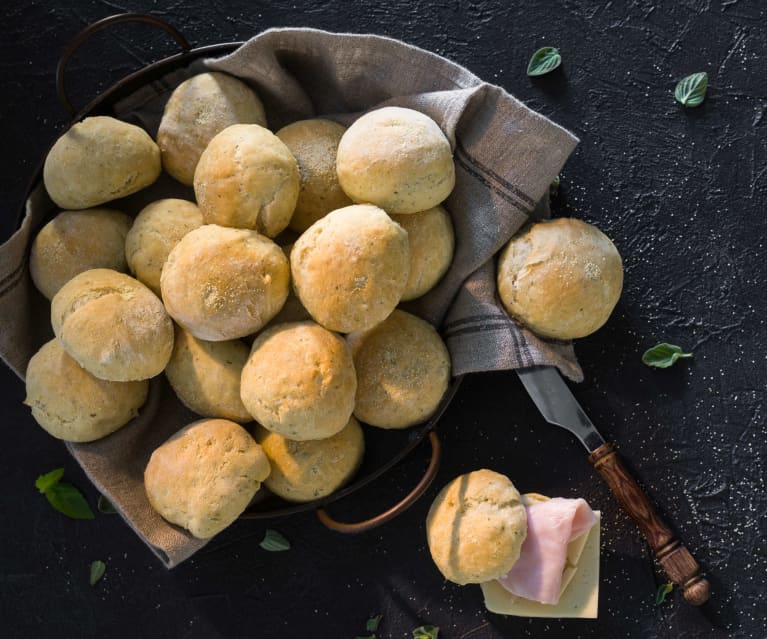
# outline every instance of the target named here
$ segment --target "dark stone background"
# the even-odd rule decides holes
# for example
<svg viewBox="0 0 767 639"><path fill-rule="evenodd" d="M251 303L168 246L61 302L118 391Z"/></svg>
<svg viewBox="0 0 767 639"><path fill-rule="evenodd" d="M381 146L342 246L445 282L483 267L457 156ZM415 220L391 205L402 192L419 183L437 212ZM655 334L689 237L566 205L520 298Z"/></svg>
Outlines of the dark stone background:
<svg viewBox="0 0 767 639"><path fill-rule="evenodd" d="M408 637L420 623L438 624L445 639L505 637L766 637L767 516L765 512L765 337L764 249L767 176L767 75L764 71L767 8L761 0L706 0L606 2L567 0L535 1L349 2L102 1L10 3L0 10L0 85L3 89L0 240L10 236L30 175L67 119L55 97L54 68L63 46L88 22L122 11L151 11L181 28L194 46L246 39L269 26L298 26L386 34L442 54L508 91L577 134L582 142L565 167L554 213L577 216L597 224L615 241L625 260L626 278L623 298L608 325L576 346L587 380L573 391L607 438L614 440L705 569L713 585L713 600L700 610L687 606L677 591L660 607L653 602L662 580L640 535L616 506L571 436L544 424L512 373L483 374L467 379L439 427L445 455L437 480L424 498L400 518L370 533L348 538L326 530L311 513L268 523L238 522L180 568L168 573L116 516L99 515L93 522L70 521L52 510L34 488L36 475L61 465L94 504L97 494L62 446L37 427L22 404L24 385L0 366L2 388L0 626L8 637L352 637L363 635L369 614L384 614L378 637ZM522 491L585 497L604 512L600 619L594 622L504 618L484 612L479 588L445 583L430 561L422 527L431 498L453 476L484 466L509 474ZM68 73L71 96L81 106L126 73L175 52L167 36L141 24L116 27L84 46ZM418 480L428 453L421 449L379 483L331 508L337 517L356 520L390 506ZM694 357L667 371L648 370L640 361L642 351L660 340L692 349ZM707 100L701 108L685 110L673 101L676 80L703 69L711 76ZM530 81L524 73L530 54L541 45L557 45L565 59L562 71ZM267 525L281 530L292 542L291 551L272 555L257 547ZM97 557L107 562L106 576L96 587L88 585L88 565Z"/></svg>

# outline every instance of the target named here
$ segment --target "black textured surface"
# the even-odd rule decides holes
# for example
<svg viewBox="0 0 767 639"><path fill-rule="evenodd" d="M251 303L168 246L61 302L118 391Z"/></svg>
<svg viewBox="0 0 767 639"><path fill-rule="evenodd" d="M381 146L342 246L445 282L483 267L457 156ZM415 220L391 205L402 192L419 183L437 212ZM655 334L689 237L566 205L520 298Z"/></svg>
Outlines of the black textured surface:
<svg viewBox="0 0 767 639"><path fill-rule="evenodd" d="M767 10L761 0L653 2L536 1L352 2L103 2L7 2L2 10L0 84L3 88L0 240L9 237L30 175L66 119L55 98L54 68L62 48L86 23L122 11L151 11L178 26L195 46L245 39L269 26L302 26L390 35L442 54L497 84L576 133L582 142L565 168L555 212L593 221L615 240L626 262L625 290L619 307L605 328L576 346L587 380L574 391L606 437L615 441L704 568L713 585L712 601L700 610L687 606L676 591L662 607L653 602L660 578L645 544L593 474L577 441L544 424L513 373L486 374L467 379L439 427L445 455L436 483L419 503L395 521L369 534L346 538L323 528L312 514L269 523L240 522L220 535L205 550L174 571L167 573L116 516L100 515L92 522L73 522L54 512L32 486L37 475L60 465L95 504L96 494L62 446L37 427L22 404L24 386L2 366L2 542L0 546L0 626L12 637L241 637L348 637L363 636L368 615L383 613L378 637L407 637L421 622L439 625L444 639L515 637L766 637L767 516L765 512L765 382L767 378L764 277L765 193L767 186L767 77L764 72ZM520 489L565 496L583 495L604 512L600 620L593 622L504 618L484 612L479 588L446 584L430 562L422 522L436 490L459 473L487 466L510 475ZM73 60L68 78L72 98L79 106L128 72L176 51L166 36L142 25L129 25L95 39ZM423 450L380 482L331 509L340 518L357 519L386 508L416 482L426 464ZM700 109L684 110L672 99L675 80L700 69L710 73L709 97ZM694 357L667 371L650 370L640 363L642 350L663 339L693 349ZM558 46L564 58L563 69L533 82L524 75L529 55L542 44ZM293 543L291 551L272 555L257 547L267 525L280 529ZM88 586L88 565L96 558L107 562L106 577L95 587Z"/></svg>

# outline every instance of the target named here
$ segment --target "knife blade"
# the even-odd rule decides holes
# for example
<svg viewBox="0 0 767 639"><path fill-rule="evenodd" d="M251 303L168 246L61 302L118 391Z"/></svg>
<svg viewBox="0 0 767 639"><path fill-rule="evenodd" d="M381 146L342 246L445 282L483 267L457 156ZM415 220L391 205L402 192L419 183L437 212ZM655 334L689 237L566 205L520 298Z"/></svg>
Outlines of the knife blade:
<svg viewBox="0 0 767 639"><path fill-rule="evenodd" d="M637 525L652 549L658 562L670 580L682 588L686 601L693 605L701 605L710 598L710 583L700 575L700 566L690 552L661 517L645 492L639 485L620 458L612 444L605 441L573 395L556 368L551 366L538 366L516 370L524 387L547 422L566 429L575 434L590 454L588 459L606 483L622 508Z"/></svg>

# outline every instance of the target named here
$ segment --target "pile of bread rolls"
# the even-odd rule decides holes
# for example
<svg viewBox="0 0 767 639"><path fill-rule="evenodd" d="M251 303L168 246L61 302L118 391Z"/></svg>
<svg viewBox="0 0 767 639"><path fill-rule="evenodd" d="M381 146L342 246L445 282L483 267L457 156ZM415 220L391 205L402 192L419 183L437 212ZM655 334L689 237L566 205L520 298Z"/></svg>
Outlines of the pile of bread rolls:
<svg viewBox="0 0 767 639"><path fill-rule="evenodd" d="M450 359L442 339L432 325L396 307L401 301L420 297L440 280L452 261L454 241L451 219L441 204L454 187L455 174L450 144L437 124L417 110L382 108L362 116L348 128L324 118L295 122L274 133L268 129L260 98L243 82L220 73L202 73L181 84L169 98L155 141L139 127L105 116L84 118L57 141L47 158L43 176L49 196L63 210L39 232L31 247L30 268L34 284L50 301L54 337L28 363L26 401L39 424L53 436L72 442L90 442L115 432L136 416L147 398L149 380L163 372L181 402L203 418L184 427L152 453L143 477L149 502L166 520L206 539L238 518L264 483L271 492L294 503L313 500L334 492L352 477L363 459L364 437L360 421L374 427L399 430L424 421L435 411L450 381ZM169 198L151 202L134 217L104 205L151 185L163 171L194 189L195 201Z"/></svg>

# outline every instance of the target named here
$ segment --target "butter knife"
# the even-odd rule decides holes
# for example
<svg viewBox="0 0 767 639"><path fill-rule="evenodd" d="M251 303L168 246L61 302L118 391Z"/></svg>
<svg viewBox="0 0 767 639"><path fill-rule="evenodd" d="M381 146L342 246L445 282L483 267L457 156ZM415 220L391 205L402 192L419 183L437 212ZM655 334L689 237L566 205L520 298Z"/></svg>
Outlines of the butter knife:
<svg viewBox="0 0 767 639"><path fill-rule="evenodd" d="M663 520L650 500L623 463L613 445L605 441L570 391L556 368L551 366L540 366L516 370L528 393L547 422L564 428L575 434L589 453L588 459L604 480L623 509L637 525L652 549L656 559L670 580L681 588L687 603L698 606L710 598L710 584L700 573L700 566L689 551Z"/></svg>

